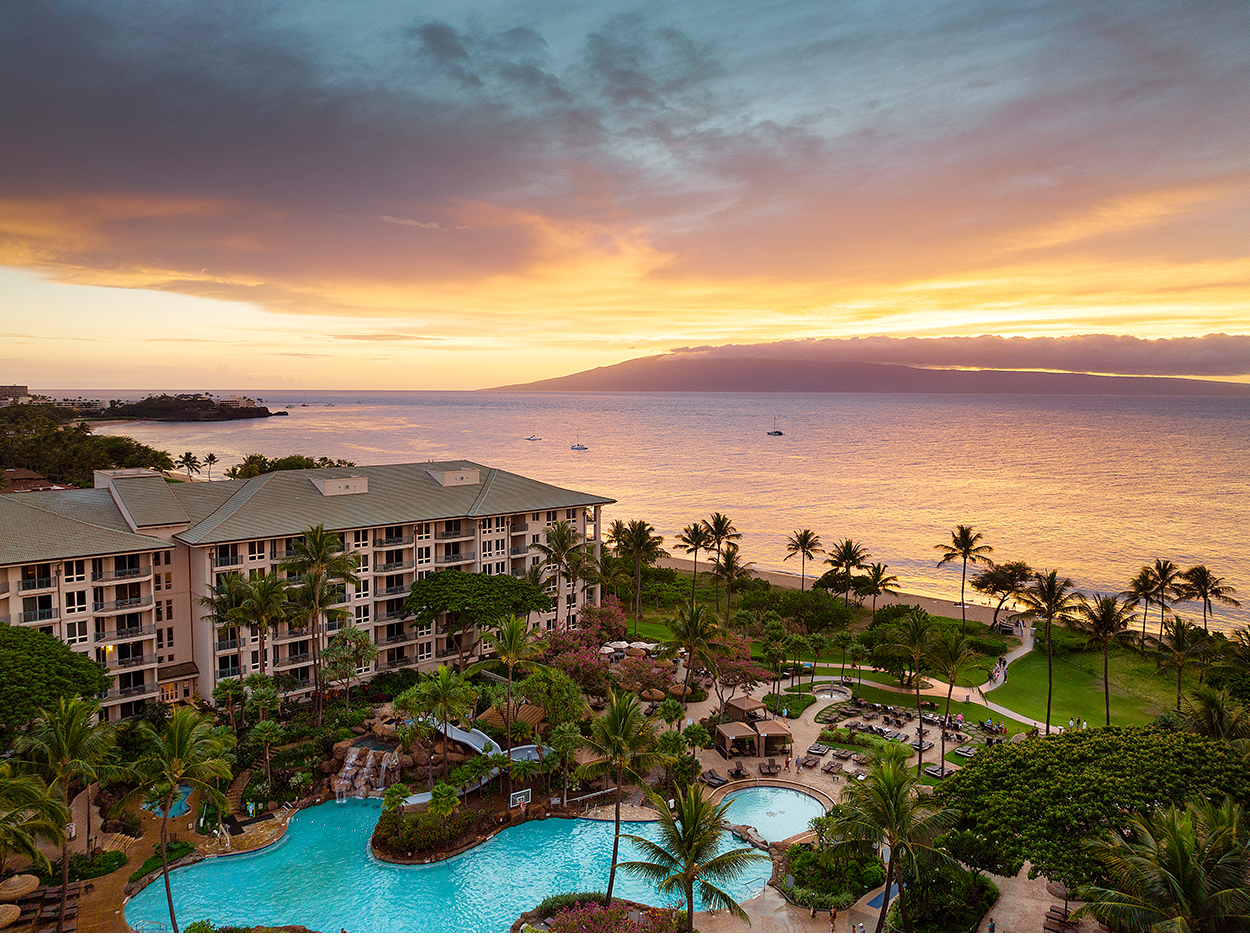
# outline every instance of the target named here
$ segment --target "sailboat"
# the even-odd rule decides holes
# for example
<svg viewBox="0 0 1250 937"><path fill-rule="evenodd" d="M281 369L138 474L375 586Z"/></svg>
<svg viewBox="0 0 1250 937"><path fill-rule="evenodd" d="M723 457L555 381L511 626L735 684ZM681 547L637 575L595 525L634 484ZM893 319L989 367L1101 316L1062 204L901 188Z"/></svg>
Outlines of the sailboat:
<svg viewBox="0 0 1250 937"><path fill-rule="evenodd" d="M774 426L772 430L767 432L767 435L774 436L785 436L784 432L776 428L776 417L774 417Z"/></svg>
<svg viewBox="0 0 1250 937"><path fill-rule="evenodd" d="M541 441L542 437L540 437L535 434L531 434L530 436L526 437L526 441Z"/></svg>
<svg viewBox="0 0 1250 937"><path fill-rule="evenodd" d="M569 448L574 451L588 451L589 447L585 446L580 443L580 429L577 435L577 442Z"/></svg>

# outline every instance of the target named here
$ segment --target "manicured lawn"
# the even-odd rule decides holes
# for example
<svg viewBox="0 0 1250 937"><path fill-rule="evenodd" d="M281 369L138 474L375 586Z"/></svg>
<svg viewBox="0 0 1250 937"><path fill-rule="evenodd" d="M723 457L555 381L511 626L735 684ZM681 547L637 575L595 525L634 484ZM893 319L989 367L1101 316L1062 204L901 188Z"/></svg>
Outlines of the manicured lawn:
<svg viewBox="0 0 1250 937"><path fill-rule="evenodd" d="M1092 725L1105 725L1103 685L1100 672L1097 676L1066 659L1057 657L1054 661L1054 679L1052 713L1052 725L1066 724L1069 718L1079 717ZM1012 663L1007 683L988 694L990 700L1044 724L1046 712L1047 680L1047 663L1044 651L1035 651ZM1113 677L1111 684L1111 717L1114 724L1145 725L1160 713L1162 707L1146 700L1117 685ZM1101 671L1101 655L1097 654L1098 666ZM1083 658L1091 655L1077 655Z"/></svg>

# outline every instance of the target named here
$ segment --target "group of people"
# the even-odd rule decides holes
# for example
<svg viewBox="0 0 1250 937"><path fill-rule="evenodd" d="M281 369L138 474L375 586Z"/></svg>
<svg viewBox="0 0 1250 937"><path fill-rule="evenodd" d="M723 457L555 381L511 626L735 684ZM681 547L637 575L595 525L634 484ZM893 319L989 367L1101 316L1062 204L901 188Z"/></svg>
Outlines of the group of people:
<svg viewBox="0 0 1250 937"><path fill-rule="evenodd" d="M835 907L830 910L829 924L831 932L835 932L838 909ZM850 932L855 933L866 933L865 926L863 922L851 925Z"/></svg>

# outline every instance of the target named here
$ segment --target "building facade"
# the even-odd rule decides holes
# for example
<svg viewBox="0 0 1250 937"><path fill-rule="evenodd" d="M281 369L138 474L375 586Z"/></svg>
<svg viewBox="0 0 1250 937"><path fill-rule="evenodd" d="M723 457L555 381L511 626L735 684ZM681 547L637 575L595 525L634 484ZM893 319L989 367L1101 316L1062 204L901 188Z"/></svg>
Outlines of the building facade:
<svg viewBox="0 0 1250 937"><path fill-rule="evenodd" d="M402 606L413 582L444 569L517 576L542 561L534 546L545 542L546 530L559 521L570 521L592 551L602 549L602 508L610 499L558 487L469 461L279 471L251 479L172 484L146 468L97 471L94 489L0 494L0 622L44 630L105 664L115 678L103 705L107 719L132 717L154 698L173 702L211 693L218 680L259 672L288 674L297 694L311 692L312 637L305 623L285 623L270 632L262 661L258 636L245 629L222 628L207 612L204 601L228 572L254 576L278 570L293 556L301 532L317 524L341 536L344 550L355 556L360 583L339 591L342 620L372 634L379 656L361 674L408 666L426 670L462 657L473 660L482 649L476 633L450 634L442 619L419 629L403 618ZM548 627L573 615L581 601L597 601L594 587L580 581L564 583L552 612L537 617Z"/></svg>

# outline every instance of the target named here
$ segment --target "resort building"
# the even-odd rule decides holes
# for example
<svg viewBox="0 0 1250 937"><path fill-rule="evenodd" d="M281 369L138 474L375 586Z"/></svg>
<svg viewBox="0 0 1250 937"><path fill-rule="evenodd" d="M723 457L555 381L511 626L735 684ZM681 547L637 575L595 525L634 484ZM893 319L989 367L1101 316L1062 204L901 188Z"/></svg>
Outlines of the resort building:
<svg viewBox="0 0 1250 937"><path fill-rule="evenodd" d="M451 634L441 620L418 630L403 618L402 606L413 582L445 569L517 576L543 560L533 548L555 522L569 521L596 554L602 542L601 508L613 500L562 488L472 462L459 461L274 472L251 479L169 484L159 473L144 469L96 471L93 489L0 494L0 622L44 630L105 664L116 677L103 709L110 720L135 715L151 700L179 701L198 693L207 697L219 679L245 676L262 668L258 636L218 626L202 603L227 572L253 576L276 570L293 555L301 532L317 524L340 535L346 552L355 553L360 585L341 589L336 607L345 611L342 621L370 632L379 649L378 659L361 673L401 667L428 669L461 657L473 661L483 649L475 631ZM266 673L290 673L297 693L308 693L312 683L310 634L301 622L277 628L266 641ZM571 618L582 601L598 601L593 585L566 581L552 611L541 617L546 626Z"/></svg>

